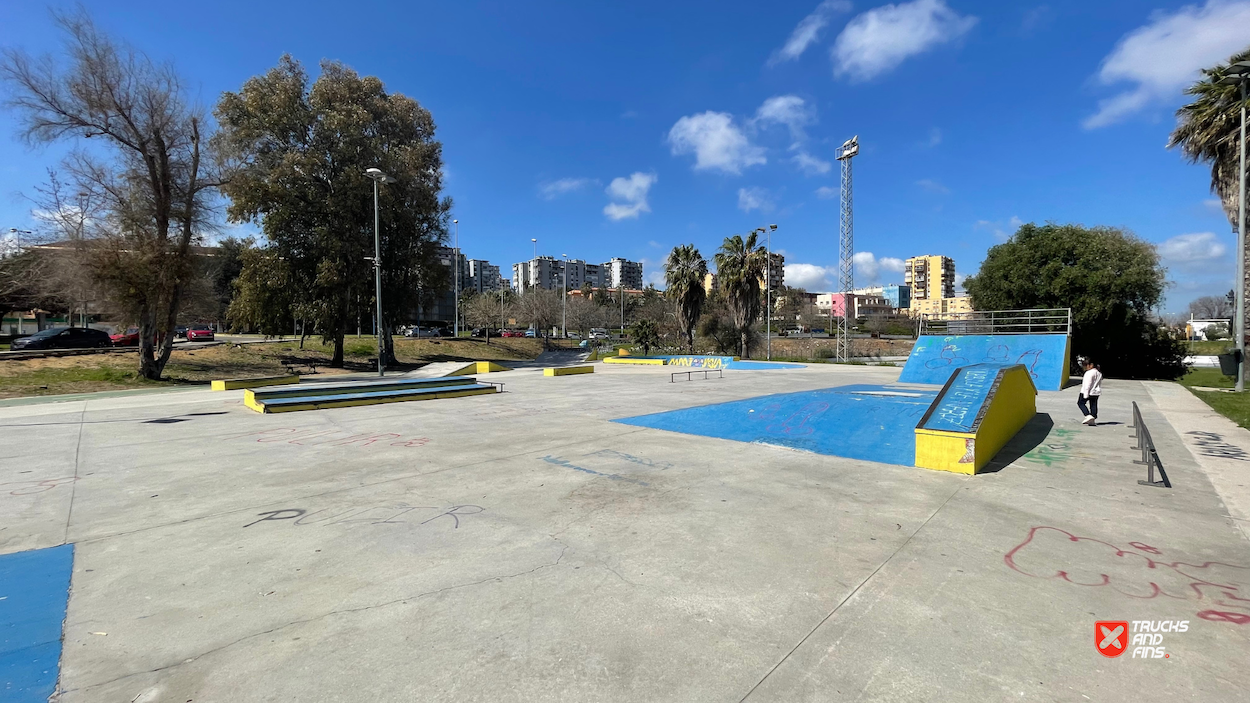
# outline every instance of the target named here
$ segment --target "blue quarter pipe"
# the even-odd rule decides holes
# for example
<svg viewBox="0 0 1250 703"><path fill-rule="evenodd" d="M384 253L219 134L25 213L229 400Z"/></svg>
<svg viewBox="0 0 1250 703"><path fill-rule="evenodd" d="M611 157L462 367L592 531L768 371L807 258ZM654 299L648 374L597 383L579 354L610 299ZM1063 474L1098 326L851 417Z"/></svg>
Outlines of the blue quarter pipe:
<svg viewBox="0 0 1250 703"><path fill-rule="evenodd" d="M1068 380L1069 362L1069 336L1062 334L1036 334L1032 335L970 335L948 336L924 335L918 339L899 379L903 383L944 385L955 370L972 364L987 363L1022 364L1027 368L1037 390L1061 390Z"/></svg>

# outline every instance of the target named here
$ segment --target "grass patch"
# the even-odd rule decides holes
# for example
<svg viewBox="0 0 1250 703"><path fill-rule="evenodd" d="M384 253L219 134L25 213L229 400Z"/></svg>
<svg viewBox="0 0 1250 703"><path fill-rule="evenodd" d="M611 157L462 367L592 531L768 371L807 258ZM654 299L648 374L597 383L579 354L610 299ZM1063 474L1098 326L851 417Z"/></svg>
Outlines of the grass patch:
<svg viewBox="0 0 1250 703"><path fill-rule="evenodd" d="M1183 385L1190 387L1197 386L1219 388L1235 388L1235 377L1226 376L1221 373L1219 369L1211 368L1192 368L1178 381Z"/></svg>
<svg viewBox="0 0 1250 703"><path fill-rule="evenodd" d="M1221 341L1191 341L1187 343L1190 355L1218 355L1226 352L1231 348L1235 346L1232 340L1223 340Z"/></svg>
<svg viewBox="0 0 1250 703"><path fill-rule="evenodd" d="M285 375L289 366L304 374L314 366L321 375L374 370L376 342L369 338L348 337L344 344L344 369L328 368L333 349L317 340L306 340L303 351L292 341L238 345L227 344L192 350L175 348L165 369L165 380L149 381L139 377L137 352L0 361L0 398L5 398L148 388L165 388L183 385L206 385L212 380ZM400 363L396 370L412 369L429 362L444 361L504 361L535 358L542 350L541 340L511 338L491 340L490 346L480 339L435 340L395 338L396 356Z"/></svg>
<svg viewBox="0 0 1250 703"><path fill-rule="evenodd" d="M1250 393L1235 393L1197 390L1193 387L1223 388L1232 389L1235 385L1235 378L1223 375L1218 369L1208 368L1191 368L1178 382L1189 388L1191 392L1206 403L1214 410L1244 428L1250 428Z"/></svg>

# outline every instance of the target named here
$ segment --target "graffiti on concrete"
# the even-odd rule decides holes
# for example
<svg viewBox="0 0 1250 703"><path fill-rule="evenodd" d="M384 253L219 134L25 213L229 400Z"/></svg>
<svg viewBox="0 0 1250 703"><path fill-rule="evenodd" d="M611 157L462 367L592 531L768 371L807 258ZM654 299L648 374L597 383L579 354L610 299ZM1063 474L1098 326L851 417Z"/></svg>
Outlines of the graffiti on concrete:
<svg viewBox="0 0 1250 703"><path fill-rule="evenodd" d="M1221 434L1212 432L1190 431L1185 434L1193 438L1191 442L1197 446L1199 454L1210 457L1231 459L1241 461L1250 461L1250 453L1225 441Z"/></svg>
<svg viewBox="0 0 1250 703"><path fill-rule="evenodd" d="M401 503L397 504L366 506L349 506L325 508L310 512L302 508L277 509L256 514L257 519L245 524L244 529L263 522L280 522L291 526L364 524L375 525L413 524L424 525L446 518L452 521L453 529L459 529L461 517L478 514L484 511L483 507L475 505L456 505L446 508L431 506L411 506ZM429 511L437 512L432 517Z"/></svg>
<svg viewBox="0 0 1250 703"><path fill-rule="evenodd" d="M1039 579L1053 579L1072 586L1109 590L1131 599L1153 599L1159 597L1191 602L1199 618L1215 622L1226 622L1241 625L1250 624L1250 566L1211 561L1190 563L1182 559L1166 562L1164 550L1138 541L1130 542L1125 549L1095 538L1081 537L1059 528L1047 526L1034 526L1022 541L1002 557L1007 567L1020 574Z"/></svg>

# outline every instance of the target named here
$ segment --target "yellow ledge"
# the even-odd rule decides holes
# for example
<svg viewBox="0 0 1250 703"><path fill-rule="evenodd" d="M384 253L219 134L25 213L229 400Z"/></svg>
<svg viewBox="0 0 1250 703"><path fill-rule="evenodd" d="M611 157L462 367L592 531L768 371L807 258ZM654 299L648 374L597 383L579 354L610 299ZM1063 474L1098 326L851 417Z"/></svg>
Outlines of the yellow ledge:
<svg viewBox="0 0 1250 703"><path fill-rule="evenodd" d="M300 376L296 375L289 376L247 379L215 380L211 381L211 390L216 391L232 390L263 386L297 384L300 382Z"/></svg>
<svg viewBox="0 0 1250 703"><path fill-rule="evenodd" d="M490 361L477 361L469 364L462 368L445 375L452 376L479 374L493 372L509 371L511 369Z"/></svg>
<svg viewBox="0 0 1250 703"><path fill-rule="evenodd" d="M544 368L544 376L561 376L583 374L594 373L594 366L578 366L574 367L554 368Z"/></svg>

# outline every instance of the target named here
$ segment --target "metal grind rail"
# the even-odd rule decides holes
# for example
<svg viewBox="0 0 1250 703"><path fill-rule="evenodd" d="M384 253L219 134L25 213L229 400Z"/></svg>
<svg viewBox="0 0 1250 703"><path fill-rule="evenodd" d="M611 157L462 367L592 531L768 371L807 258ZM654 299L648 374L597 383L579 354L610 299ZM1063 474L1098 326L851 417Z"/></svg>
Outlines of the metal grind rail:
<svg viewBox="0 0 1250 703"><path fill-rule="evenodd" d="M713 371L718 373L718 378L723 378L723 369L706 369L704 370L694 370L683 372L676 372L671 374L670 383L675 383L677 375L685 375L687 381L692 380L692 374L699 373L704 374L704 379L711 378L707 375Z"/></svg>
<svg viewBox="0 0 1250 703"><path fill-rule="evenodd" d="M1134 400L1132 404L1133 412L1132 427L1135 433L1133 436L1138 443L1132 448L1142 450L1142 460L1134 460L1134 464L1147 465L1147 480L1138 480L1139 485L1171 488L1172 485L1159 458L1148 429L1143 420L1137 404ZM1155 481L1155 470L1157 466L1161 480Z"/></svg>

